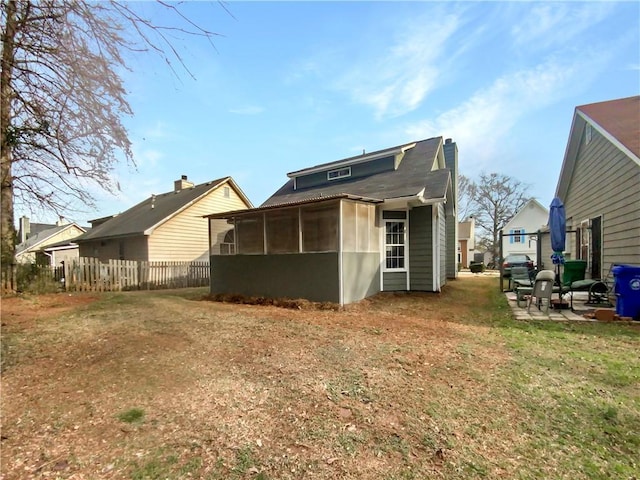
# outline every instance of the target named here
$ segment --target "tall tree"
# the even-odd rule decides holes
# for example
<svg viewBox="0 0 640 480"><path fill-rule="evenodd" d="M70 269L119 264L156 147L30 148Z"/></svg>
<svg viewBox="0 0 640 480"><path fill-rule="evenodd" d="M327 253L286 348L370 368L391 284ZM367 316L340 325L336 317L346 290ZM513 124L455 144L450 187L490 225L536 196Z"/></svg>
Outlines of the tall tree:
<svg viewBox="0 0 640 480"><path fill-rule="evenodd" d="M458 182L458 220L463 221L471 216L475 215L475 205L474 202L476 185L473 181L464 175L459 175Z"/></svg>
<svg viewBox="0 0 640 480"><path fill-rule="evenodd" d="M477 182L471 182L473 195L473 207L476 225L482 233L479 244L484 245L492 255L494 264L499 263L499 233L511 219L524 205L530 198L527 192L529 187L518 180L503 174L493 173L488 174L482 173Z"/></svg>
<svg viewBox="0 0 640 480"><path fill-rule="evenodd" d="M189 71L174 44L177 33L205 38L211 42L216 34L191 21L176 4L159 1L155 3L172 13L173 25L159 25L137 13L135 3L91 2L76 0L2 0L0 4L2 53L0 80L0 227L2 263L12 263L15 249L14 204L16 200L61 214L73 204L95 205L89 186L95 185L112 192L120 188L111 175L120 158L133 165L131 143L121 119L133 113L128 103L120 72L126 69L125 54L152 50L162 56L173 70L176 63Z"/></svg>

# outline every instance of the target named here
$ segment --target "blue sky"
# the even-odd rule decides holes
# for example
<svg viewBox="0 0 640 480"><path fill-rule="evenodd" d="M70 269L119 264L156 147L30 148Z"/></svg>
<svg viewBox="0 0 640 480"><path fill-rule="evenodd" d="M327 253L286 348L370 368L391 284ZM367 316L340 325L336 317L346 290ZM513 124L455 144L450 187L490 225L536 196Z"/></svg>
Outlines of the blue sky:
<svg viewBox="0 0 640 480"><path fill-rule="evenodd" d="M133 70L124 76L135 116L126 120L138 169L121 166L116 172L123 192L116 197L97 191L99 210L70 215L70 219L86 225L87 220L123 211L152 194L169 191L181 174L198 184L230 174L257 207L287 180L286 173L306 167L433 136L451 138L458 143L460 173L475 180L481 172L502 172L530 185L529 193L547 207L553 198L575 106L640 94L640 4L636 2L289 2L228 2L229 15L215 2L187 2L185 12L219 34L214 49L202 40L186 39L177 41L195 80L180 70L177 77L155 56L137 56L128 63ZM151 16L161 15L153 4L138 4Z"/></svg>

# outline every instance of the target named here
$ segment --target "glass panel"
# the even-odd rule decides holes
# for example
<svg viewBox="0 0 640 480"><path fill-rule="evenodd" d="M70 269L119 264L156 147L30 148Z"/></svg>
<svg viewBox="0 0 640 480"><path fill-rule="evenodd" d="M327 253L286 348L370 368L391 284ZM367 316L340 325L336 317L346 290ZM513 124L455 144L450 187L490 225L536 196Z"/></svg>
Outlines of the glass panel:
<svg viewBox="0 0 640 480"><path fill-rule="evenodd" d="M237 246L239 254L260 254L264 253L264 245L263 214L255 214L236 218Z"/></svg>
<svg viewBox="0 0 640 480"><path fill-rule="evenodd" d="M388 221L385 226L386 232L385 236L386 242L385 252L386 256L386 269L400 269L405 267L405 232L405 221Z"/></svg>
<svg viewBox="0 0 640 480"><path fill-rule="evenodd" d="M298 208L268 212L266 216L267 249L267 253L299 253L299 248Z"/></svg>
<svg viewBox="0 0 640 480"><path fill-rule="evenodd" d="M303 252L314 252L337 251L338 247L338 227L339 203L325 203L325 204L306 206L301 208L303 247Z"/></svg>

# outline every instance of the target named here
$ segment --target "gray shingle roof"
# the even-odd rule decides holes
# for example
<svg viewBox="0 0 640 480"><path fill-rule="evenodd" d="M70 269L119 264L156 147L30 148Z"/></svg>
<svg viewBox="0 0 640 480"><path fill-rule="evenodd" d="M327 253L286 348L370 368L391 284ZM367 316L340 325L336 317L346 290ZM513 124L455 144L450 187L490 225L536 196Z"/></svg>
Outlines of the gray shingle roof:
<svg viewBox="0 0 640 480"><path fill-rule="evenodd" d="M423 197L427 200L445 198L450 176L448 168L430 171L442 142L442 137L435 137L417 142L414 147L406 151L402 160L396 170L383 172L360 178L348 179L333 183L304 189L293 190L295 180L291 179L263 203L261 207L300 202L314 198L342 195L350 195L381 199L384 200L418 195L424 189ZM331 162L323 165L329 167L338 162ZM394 149L384 149L379 152L389 151ZM366 155L373 155L378 152L371 152Z"/></svg>
<svg viewBox="0 0 640 480"><path fill-rule="evenodd" d="M79 243L86 241L107 238L140 235L151 228L161 223L177 212L230 179L232 177L225 177L175 192L173 191L151 196L133 207L90 230L75 240Z"/></svg>
<svg viewBox="0 0 640 480"><path fill-rule="evenodd" d="M55 225L48 229L41 230L37 233L30 236L26 241L16 245L16 255L29 250L34 247L60 232L75 225L78 226L74 223L57 226Z"/></svg>

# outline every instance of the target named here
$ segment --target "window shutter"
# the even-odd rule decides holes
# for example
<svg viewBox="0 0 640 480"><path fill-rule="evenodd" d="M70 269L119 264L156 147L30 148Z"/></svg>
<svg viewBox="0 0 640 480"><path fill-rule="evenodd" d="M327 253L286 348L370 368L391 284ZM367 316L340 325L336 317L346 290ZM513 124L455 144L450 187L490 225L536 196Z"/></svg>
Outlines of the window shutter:
<svg viewBox="0 0 640 480"><path fill-rule="evenodd" d="M523 229L525 228L521 229L521 243L523 243L524 245L525 239L525 229Z"/></svg>
<svg viewBox="0 0 640 480"><path fill-rule="evenodd" d="M511 236L509 238L509 243L512 244L514 243L514 237L513 235L514 231L513 229L509 231L509 232Z"/></svg>

